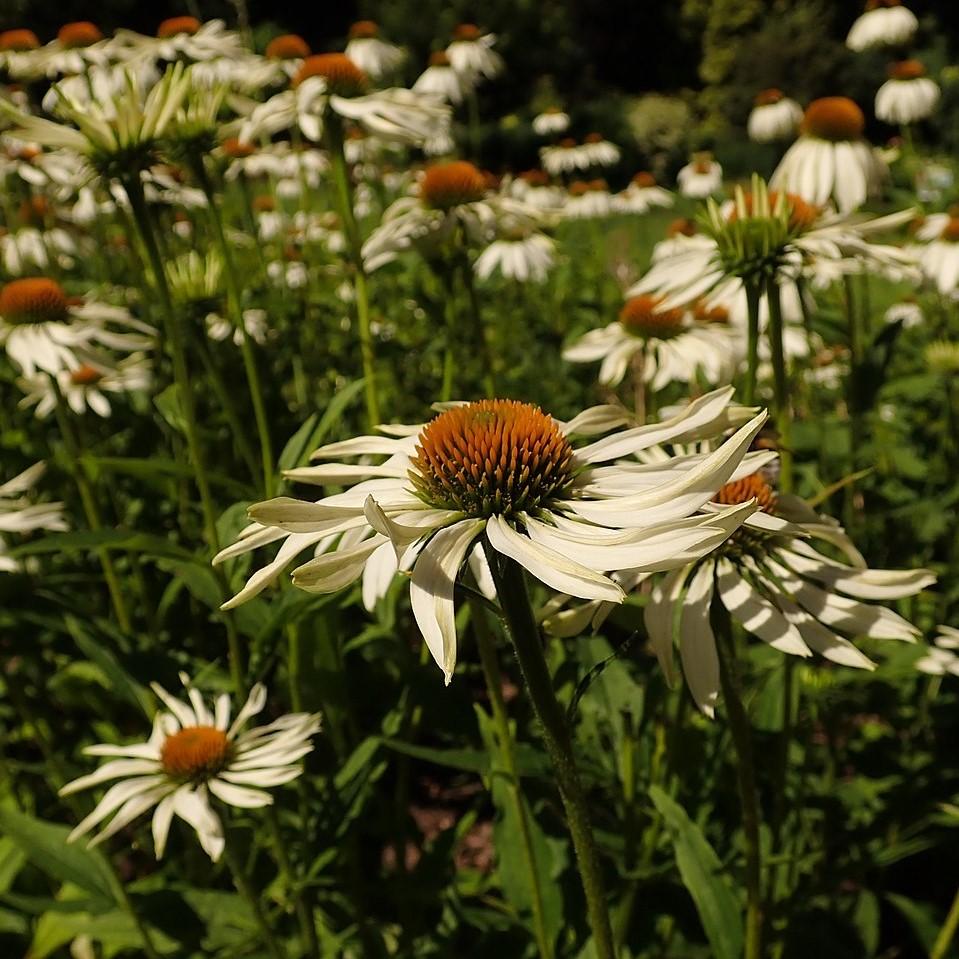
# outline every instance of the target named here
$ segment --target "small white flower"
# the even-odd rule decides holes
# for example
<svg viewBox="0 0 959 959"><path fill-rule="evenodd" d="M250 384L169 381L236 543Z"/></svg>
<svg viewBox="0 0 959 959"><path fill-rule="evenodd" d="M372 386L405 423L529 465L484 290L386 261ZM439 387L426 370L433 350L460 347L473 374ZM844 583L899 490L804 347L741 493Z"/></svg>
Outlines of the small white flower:
<svg viewBox="0 0 959 959"><path fill-rule="evenodd" d="M915 662L916 669L929 675L940 676L947 674L959 676L959 629L945 625L937 626L938 633L933 646L929 647L925 655Z"/></svg>
<svg viewBox="0 0 959 959"><path fill-rule="evenodd" d="M477 276L485 280L498 270L503 277L521 282L543 282L554 264L555 244L551 238L541 233L520 231L517 235L495 239L477 258L473 267Z"/></svg>
<svg viewBox="0 0 959 959"><path fill-rule="evenodd" d="M796 101L784 96L780 90L771 88L761 92L756 98L755 103L747 122L747 131L750 139L756 142L763 143L787 140L794 136L803 117L803 110Z"/></svg>
<svg viewBox="0 0 959 959"><path fill-rule="evenodd" d="M258 683L231 724L231 697L225 693L218 696L210 709L184 673L180 675L190 703L177 699L156 683L150 686L166 708L156 713L149 741L126 746L96 745L83 749L85 754L112 758L97 770L68 784L59 791L63 797L116 779L92 812L69 835L70 842L92 831L111 815L113 820L90 841L91 847L103 842L153 807L152 826L156 859L162 859L173 817L178 816L196 831L200 844L213 861L218 861L225 845L221 821L212 799L242 809L259 808L274 802L267 789L293 781L302 773L301 759L313 749L311 738L321 728L317 714L298 713L285 715L266 725L247 729L248 723L266 706L266 688Z"/></svg>
<svg viewBox="0 0 959 959"><path fill-rule="evenodd" d="M548 109L534 117L532 124L534 132L540 136L548 136L563 133L567 130L570 124L570 118L568 114L558 108L554 107Z"/></svg>
<svg viewBox="0 0 959 959"><path fill-rule="evenodd" d="M907 60L895 63L890 67L889 78L878 90L875 99L875 113L877 118L887 123L905 125L925 119L931 115L939 101L940 93L938 85L926 76L922 64L915 60Z"/></svg>
<svg viewBox="0 0 959 959"><path fill-rule="evenodd" d="M61 532L69 528L64 513L64 503L58 502L32 504L26 495L33 492L46 470L46 463L38 462L0 485L0 533L26 533L38 530ZM4 540L0 535L0 572L15 572L21 569L21 563L7 555Z"/></svg>
<svg viewBox="0 0 959 959"><path fill-rule="evenodd" d="M692 160L678 171L677 178L680 193L684 196L692 198L704 198L721 191L723 183L722 176L722 168L719 163L715 161L710 153L698 153L693 156Z"/></svg>
<svg viewBox="0 0 959 959"><path fill-rule="evenodd" d="M917 243L911 248L916 257L923 276L935 285L941 294L952 294L959 286L959 218L946 213L928 215L922 222L916 232Z"/></svg>
<svg viewBox="0 0 959 959"><path fill-rule="evenodd" d="M459 24L454 31L454 40L446 49L446 53L453 68L457 73L466 78L471 85L475 85L478 78L492 79L501 73L504 67L504 62L498 53L493 49L497 37L493 34L483 34L475 24Z"/></svg>
<svg viewBox="0 0 959 959"><path fill-rule="evenodd" d="M654 208L668 208L674 204L674 195L656 184L655 178L647 172L640 172L635 175L625 190L613 196L612 205L615 212L643 214Z"/></svg>
<svg viewBox="0 0 959 959"><path fill-rule="evenodd" d="M344 53L367 74L374 79L379 79L398 70L405 60L405 50L380 38L378 25L371 20L355 22L350 28L348 43Z"/></svg>
<svg viewBox="0 0 959 959"><path fill-rule="evenodd" d="M918 21L915 15L901 4L901 0L868 0L866 11L858 17L851 27L846 40L846 45L851 49L858 52L875 46L898 46L907 43L918 28Z"/></svg>
<svg viewBox="0 0 959 959"><path fill-rule="evenodd" d="M905 300L888 307L884 315L884 322L888 324L901 322L904 329L914 328L922 325L924 321L923 311L917 302Z"/></svg>
<svg viewBox="0 0 959 959"><path fill-rule="evenodd" d="M432 54L426 70L417 79L411 88L414 92L435 97L441 101L455 105L459 105L472 87L470 78L454 70L446 53L441 51Z"/></svg>

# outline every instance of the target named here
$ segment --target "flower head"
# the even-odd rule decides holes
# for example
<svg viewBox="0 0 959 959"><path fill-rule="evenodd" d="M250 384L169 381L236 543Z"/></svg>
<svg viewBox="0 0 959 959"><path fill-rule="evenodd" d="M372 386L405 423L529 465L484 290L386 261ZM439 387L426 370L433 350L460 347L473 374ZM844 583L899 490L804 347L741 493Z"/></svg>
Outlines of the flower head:
<svg viewBox="0 0 959 959"><path fill-rule="evenodd" d="M270 59L289 60L305 59L311 55L311 49L303 38L295 34L285 34L276 37L268 43L265 52L265 56Z"/></svg>
<svg viewBox="0 0 959 959"><path fill-rule="evenodd" d="M660 425L622 430L622 414L602 407L586 411L568 423L557 421L534 405L510 400L488 400L446 408L427 424L412 428L383 428L388 435L362 437L318 449L313 457L326 461L379 454L387 458L380 464L351 465L337 462L288 471L288 478L314 484L355 484L345 491L310 503L281 497L250 508L254 522L240 543L221 552L218 561L281 538L285 540L274 562L256 573L228 606L248 600L266 587L299 552L314 546L320 554L293 571L293 585L314 593L338 590L360 578L370 561L394 555L393 566L410 570L412 610L428 646L449 682L457 658L452 596L459 567L481 537L489 549L515 560L546 585L571 595L620 602L623 593L605 572L625 566L664 570L723 541L754 507L738 505L703 524L686 519L734 474L765 414L756 417L714 455L693 458L655 476L640 475L614 461L664 437L694 432L728 404L730 392L703 396L679 416ZM576 436L605 434L605 438L581 446Z"/></svg>
<svg viewBox="0 0 959 959"><path fill-rule="evenodd" d="M301 758L312 750L311 739L320 727L318 715L301 713L285 715L266 725L247 729L248 724L266 705L266 688L258 683L232 722L230 696L221 694L211 709L184 674L180 674L189 702L177 699L156 683L150 686L166 708L157 713L149 741L128 746L98 745L85 748L86 755L113 757L96 771L67 784L59 793L66 796L116 779L91 814L70 833L70 842L92 831L113 814L112 821L95 836L90 845L101 843L154 806L152 826L156 859L163 857L172 818L177 815L195 830L201 845L213 861L219 859L224 845L223 828L214 801L241 808L256 808L272 804L273 798L266 789L290 782L302 773Z"/></svg>

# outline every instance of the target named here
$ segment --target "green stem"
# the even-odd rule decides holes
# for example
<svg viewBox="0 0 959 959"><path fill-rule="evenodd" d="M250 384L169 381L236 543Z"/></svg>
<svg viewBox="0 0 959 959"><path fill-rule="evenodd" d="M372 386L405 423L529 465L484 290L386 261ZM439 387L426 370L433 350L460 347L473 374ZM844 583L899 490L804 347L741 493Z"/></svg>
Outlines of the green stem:
<svg viewBox="0 0 959 959"><path fill-rule="evenodd" d="M242 291L232 250L227 240L214 185L200 156L192 166L206 199L211 221L224 264L228 301L234 324L241 332L241 352L258 435L263 473L263 489L266 499L272 496L275 466L273 456L268 417L263 392L256 361L254 342L244 319L242 304Z"/></svg>
<svg viewBox="0 0 959 959"><path fill-rule="evenodd" d="M460 252L459 261L463 285L466 291L476 346L479 351L483 367L483 383L487 398L492 398L496 396L496 387L493 356L480 308L473 275L473 268L465 249Z"/></svg>
<svg viewBox="0 0 959 959"><path fill-rule="evenodd" d="M762 959L763 906L761 878L760 818L750 724L744 707L729 613L719 599L714 597L711 616L719 659L721 685L737 760L736 768L742 815L746 852L746 878L747 908L744 953L744 959Z"/></svg>
<svg viewBox="0 0 959 959"><path fill-rule="evenodd" d="M285 955L274 935L262 906L260 899L246 875L244 867L239 860L228 835L224 847L224 855L235 886L250 912L259 930L263 942L273 959L286 959Z"/></svg>
<svg viewBox="0 0 959 959"><path fill-rule="evenodd" d="M495 644L489 630L485 612L479 602L471 599L470 612L491 707L501 761L506 772L508 792L520 830L523 856L527 871L531 896L533 927L539 953L542 959L551 959L553 952L546 925L542 894L527 809L523 799L512 734L502 690L502 678Z"/></svg>
<svg viewBox="0 0 959 959"><path fill-rule="evenodd" d="M590 822L588 802L576 769L571 738L564 713L556 697L548 667L543 652L539 631L530 602L522 569L513 560L498 554L484 539L484 548L492 572L503 614L531 700L540 723L543 738L552 762L576 856L579 874L586 900L588 917L597 959L615 959L611 926L598 853Z"/></svg>
<svg viewBox="0 0 959 959"><path fill-rule="evenodd" d="M944 959L955 935L959 922L959 891L957 891L948 914L946 920L937 937L930 953L930 959Z"/></svg>
<svg viewBox="0 0 959 959"><path fill-rule="evenodd" d="M63 442L66 448L68 463L79 493L88 525L93 532L99 531L103 526L99 510L93 490L82 461L82 452L73 431L66 405L56 377L51 374L49 378L55 397L55 413ZM105 546L96 550L117 620L122 632L131 634L132 626L120 583L111 557Z"/></svg>
<svg viewBox="0 0 959 959"><path fill-rule="evenodd" d="M744 280L747 303L747 368L743 391L743 404L750 407L755 401L758 361L759 326L760 318L760 305L762 294L762 283L758 280Z"/></svg>
<svg viewBox="0 0 959 959"><path fill-rule="evenodd" d="M768 328L774 376L775 416L778 438L780 461L781 466L779 484L781 490L788 493L793 491L793 469L792 418L784 350L784 328L781 304L780 289L774 278L767 284L766 291L769 310L769 324Z"/></svg>
<svg viewBox="0 0 959 959"><path fill-rule="evenodd" d="M157 239L138 173L134 173L123 181L131 206L135 225L147 254L159 299L164 325L166 345L171 354L180 408L183 414L189 455L192 461L195 481L200 497L206 539L209 546L215 550L219 548L216 520L217 516L208 476L197 422L195 397L187 363L183 337L177 320ZM227 615L223 619L228 641L231 677L236 694L241 697L245 691L243 656L236 627L231 616ZM222 596L226 593L226 585L221 568L215 567L213 573Z"/></svg>
<svg viewBox="0 0 959 959"><path fill-rule="evenodd" d="M849 438L850 461L849 472L855 472L858 468L860 439L862 435L862 412L860 400L861 384L860 370L863 357L863 335L854 292L853 277L848 274L843 277L850 358L850 368L847 392L847 403L850 429ZM856 500L855 485L851 483L846 486L844 494L844 511L846 526L852 528L856 517L855 498Z"/></svg>
<svg viewBox="0 0 959 959"><path fill-rule="evenodd" d="M294 903L304 948L303 956L313 959L319 959L319 947L313 913L304 890L294 886L294 873L284 841L278 815L274 806L268 806L266 812L274 858L279 868L282 879L287 888L293 891Z"/></svg>
<svg viewBox="0 0 959 959"><path fill-rule="evenodd" d="M375 355L370 320L367 280L362 254L362 242L354 211L352 191L343 146L343 135L342 130L335 118L327 116L326 133L339 212L347 239L354 268L353 278L363 374L367 417L371 429L381 423L377 385Z"/></svg>

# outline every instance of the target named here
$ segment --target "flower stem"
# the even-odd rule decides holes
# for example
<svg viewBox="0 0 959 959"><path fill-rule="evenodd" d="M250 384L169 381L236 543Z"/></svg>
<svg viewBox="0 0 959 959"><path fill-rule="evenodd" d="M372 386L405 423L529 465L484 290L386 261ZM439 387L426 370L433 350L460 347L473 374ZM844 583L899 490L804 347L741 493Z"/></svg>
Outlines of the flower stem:
<svg viewBox="0 0 959 959"><path fill-rule="evenodd" d="M235 886L241 897L246 904L259 930L263 942L273 959L286 959L284 952L277 941L271 929L259 898L247 876L243 865L239 860L228 835L224 847L224 855Z"/></svg>
<svg viewBox="0 0 959 959"><path fill-rule="evenodd" d="M73 431L65 401L55 376L51 374L49 378L55 397L55 413L62 439L65 445L70 469L78 490L88 525L93 532L101 530L103 525L94 493L82 461L82 451ZM120 583L107 547L100 547L96 551L119 626L123 632L129 634L132 626Z"/></svg>
<svg viewBox="0 0 959 959"><path fill-rule="evenodd" d="M763 908L761 878L760 815L750 725L744 706L729 613L718 597L714 597L711 609L711 618L719 657L721 685L737 760L736 767L746 850L746 882L747 904L744 959L762 959Z"/></svg>
<svg viewBox="0 0 959 959"><path fill-rule="evenodd" d="M774 278L767 285L766 290L769 309L769 334L774 377L775 415L778 438L781 468L779 486L783 492L793 492L793 471L792 418L783 343L784 336L780 289Z"/></svg>
<svg viewBox="0 0 959 959"><path fill-rule="evenodd" d="M147 254L163 317L166 345L172 356L175 382L177 386L179 405L183 415L188 449L200 498L206 539L211 548L218 549L217 518L197 423L195 398L187 364L184 342L177 320L160 251L139 175L135 172L123 180L123 184L129 198L136 228ZM237 694L242 695L245 691L243 656L236 627L231 616L225 615L223 620L227 635L232 683ZM227 592L222 571L216 566L213 573L222 596Z"/></svg>
<svg viewBox="0 0 959 959"><path fill-rule="evenodd" d="M759 327L760 307L762 292L762 284L760 280L744 280L747 303L747 364L746 377L743 390L743 401L745 406L752 406L755 400L758 360Z"/></svg>
<svg viewBox="0 0 959 959"><path fill-rule="evenodd" d="M483 366L483 384L487 398L494 398L496 394L496 388L493 357L482 316L474 282L472 265L464 248L460 250L459 263L463 285L466 291L476 344Z"/></svg>
<svg viewBox="0 0 959 959"><path fill-rule="evenodd" d="M513 644L556 776L575 852L580 878L586 899L588 918L597 959L615 959L611 927L598 854L591 826L587 799L576 769L571 738L564 713L557 699L542 648L540 635L530 602L522 569L512 559L499 555L484 539L484 548L493 576L506 625Z"/></svg>
<svg viewBox="0 0 959 959"><path fill-rule="evenodd" d="M286 887L293 892L295 908L303 942L304 950L303 956L312 959L319 959L319 947L313 913L304 890L300 888L294 888L294 879L293 870L283 838L281 826L275 807L271 805L266 810L267 821L269 826L273 853Z"/></svg>
<svg viewBox="0 0 959 959"><path fill-rule="evenodd" d="M936 939L930 954L930 959L945 959L949 948L959 925L959 891L957 891L946 919Z"/></svg>
<svg viewBox="0 0 959 959"><path fill-rule="evenodd" d="M524 861L527 868L531 897L533 929L541 959L552 959L553 952L546 926L542 894L527 809L522 795L513 739L502 690L502 678L495 644L489 630L485 612L479 602L471 599L470 612L491 707L501 761L507 777L506 785L519 827Z"/></svg>
<svg viewBox="0 0 959 959"><path fill-rule="evenodd" d="M381 422L380 416L375 357L370 320L367 280L362 254L362 242L353 207L353 193L349 178L343 144L343 131L336 118L328 115L325 132L329 151L338 207L354 268L353 279L363 373L367 418L371 429Z"/></svg>
<svg viewBox="0 0 959 959"><path fill-rule="evenodd" d="M241 352L258 435L263 473L263 490L266 498L272 496L274 471L275 469L269 425L263 391L256 362L254 343L244 319L242 304L242 292L231 247L227 240L215 190L202 158L198 157L192 167L206 199L215 236L223 260L229 304L234 324L241 332Z"/></svg>

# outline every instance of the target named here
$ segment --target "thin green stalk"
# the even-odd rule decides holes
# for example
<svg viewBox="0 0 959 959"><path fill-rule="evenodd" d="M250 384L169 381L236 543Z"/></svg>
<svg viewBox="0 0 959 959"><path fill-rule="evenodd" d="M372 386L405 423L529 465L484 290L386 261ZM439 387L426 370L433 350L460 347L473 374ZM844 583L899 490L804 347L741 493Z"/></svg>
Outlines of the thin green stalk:
<svg viewBox="0 0 959 959"><path fill-rule="evenodd" d="M494 398L496 394L496 382L493 355L482 316L475 286L472 265L464 248L460 251L459 262L462 281L466 292L476 345L483 365L483 384L487 398Z"/></svg>
<svg viewBox="0 0 959 959"><path fill-rule="evenodd" d="M61 435L66 449L69 466L78 490L88 525L95 532L103 528L101 517L94 493L82 461L82 452L73 431L66 405L56 377L51 374L49 378L55 397L54 409ZM102 546L96 550L117 620L122 631L127 634L131 632L132 626L120 583L108 549Z"/></svg>
<svg viewBox="0 0 959 959"><path fill-rule="evenodd" d="M767 284L766 291L769 313L768 333L770 342L774 378L775 418L778 435L779 455L781 466L779 484L781 490L788 493L793 491L793 466L792 417L783 342L784 338L784 329L779 284L773 279Z"/></svg>
<svg viewBox="0 0 959 959"><path fill-rule="evenodd" d="M227 835L224 847L224 856L234 883L241 897L244 901L258 928L263 942L273 959L286 959L285 953L276 939L262 907L261 901L246 874L244 866L239 860L231 842L231 838Z"/></svg>
<svg viewBox="0 0 959 959"><path fill-rule="evenodd" d="M293 891L294 903L304 948L303 956L312 959L319 959L320 954L313 914L305 890L294 886L294 873L284 841L278 815L274 806L270 806L265 810L269 827L273 854L286 888Z"/></svg>
<svg viewBox="0 0 959 959"><path fill-rule="evenodd" d="M447 262L443 261L437 269L445 292L444 301L445 335L440 399L444 402L449 401L452 397L454 372L456 367L454 354L457 328L457 317L455 285L455 278L452 271L452 267L448 267Z"/></svg>
<svg viewBox="0 0 959 959"><path fill-rule="evenodd" d="M484 548L493 576L507 629L512 641L555 773L573 844L580 878L586 900L588 917L597 959L616 959L608 908L597 848L590 823L588 802L575 765L571 737L564 712L557 699L541 644L541 638L531 605L522 568L512 560L499 554L484 539Z"/></svg>
<svg viewBox="0 0 959 959"><path fill-rule="evenodd" d="M533 930L541 959L551 959L553 954L551 942L547 929L534 847L526 806L523 799L512 734L502 690L502 678L495 643L490 633L485 611L477 601L470 600L470 613L490 702L500 757L507 777L507 789L520 830L522 849L531 895Z"/></svg>
<svg viewBox="0 0 959 959"><path fill-rule="evenodd" d="M937 937L930 953L930 959L945 959L948 951L959 925L959 891L957 891L944 924Z"/></svg>
<svg viewBox="0 0 959 959"><path fill-rule="evenodd" d="M193 166L197 179L206 198L215 237L223 259L228 303L234 324L241 332L241 353L259 441L263 474L263 495L268 498L272 496L275 467L270 434L270 426L262 387L256 361L255 345L243 316L242 293L232 249L227 239L214 185L204 164L203 158L199 156Z"/></svg>
<svg viewBox="0 0 959 959"><path fill-rule="evenodd" d="M850 460L849 471L854 473L858 468L860 439L862 435L862 410L860 404L861 379L860 370L863 357L863 335L854 290L853 277L847 274L843 277L850 356L850 367L847 391L847 403L850 428L849 437ZM847 527L851 527L855 519L855 484L850 483L846 486L844 494L844 514Z"/></svg>
<svg viewBox="0 0 959 959"><path fill-rule="evenodd" d="M173 305L162 258L139 176L135 173L123 181L130 203L136 228L147 254L156 289L159 297L164 326L166 346L171 354L180 407L183 414L188 450L193 465L194 477L200 497L206 539L209 546L216 551L219 547L216 523L217 515L213 499L197 423L195 398L186 357L184 342ZM223 619L228 641L231 677L236 694L241 697L246 689L243 656L237 631L231 616L227 615ZM221 569L215 566L214 575L222 596L226 593L226 586Z"/></svg>
<svg viewBox="0 0 959 959"><path fill-rule="evenodd" d="M747 365L746 376L743 389L743 399L744 405L749 406L753 405L755 400L758 364L758 354L760 311L760 305L762 294L762 282L758 280L744 280L747 302Z"/></svg>
<svg viewBox="0 0 959 959"><path fill-rule="evenodd" d="M291 622L286 625L287 639L287 671L291 705L294 712L301 712L303 708L303 701L300 676L302 644L298 622Z"/></svg>
<svg viewBox="0 0 959 959"><path fill-rule="evenodd" d="M362 242L354 211L352 189L349 178L344 150L342 129L334 117L327 117L326 136L330 157L339 213L347 239L354 270L353 277L364 384L367 418L371 428L381 423L378 393L375 356L370 320L367 280L362 254Z"/></svg>
<svg viewBox="0 0 959 959"><path fill-rule="evenodd" d="M760 817L750 725L743 703L735 646L729 614L724 605L714 596L711 612L711 617L719 659L721 685L736 757L736 768L746 850L746 877L747 907L744 952L744 959L761 959L763 922L762 869L760 839Z"/></svg>

